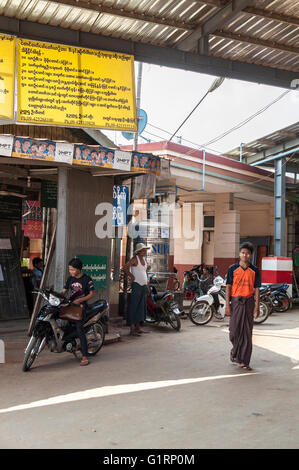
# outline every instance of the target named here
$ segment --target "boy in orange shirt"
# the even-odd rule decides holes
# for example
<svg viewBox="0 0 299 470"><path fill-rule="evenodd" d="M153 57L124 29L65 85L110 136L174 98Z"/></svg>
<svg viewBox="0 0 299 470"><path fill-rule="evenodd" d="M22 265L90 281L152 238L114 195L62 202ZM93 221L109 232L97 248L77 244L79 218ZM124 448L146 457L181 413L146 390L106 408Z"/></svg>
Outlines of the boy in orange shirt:
<svg viewBox="0 0 299 470"><path fill-rule="evenodd" d="M253 252L253 246L250 242L246 242L241 245L239 255L239 262L230 267L227 274L226 289L226 315L230 317L229 336L233 346L230 356L231 361L238 364L242 369L251 370L249 364L252 352L252 340L253 320L259 316L259 296L260 298L259 288L261 285L259 269L250 263Z"/></svg>

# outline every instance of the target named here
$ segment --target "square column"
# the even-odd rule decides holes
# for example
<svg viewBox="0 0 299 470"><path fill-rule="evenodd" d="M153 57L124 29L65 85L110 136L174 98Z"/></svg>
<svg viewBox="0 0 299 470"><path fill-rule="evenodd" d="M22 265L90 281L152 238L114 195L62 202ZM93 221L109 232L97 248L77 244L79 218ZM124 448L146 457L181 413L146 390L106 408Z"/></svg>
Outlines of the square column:
<svg viewBox="0 0 299 470"><path fill-rule="evenodd" d="M238 260L240 237L240 214L239 210L234 210L234 195L231 193L225 193L215 195L215 229L214 266L217 266L219 274L223 276L225 275L229 266Z"/></svg>
<svg viewBox="0 0 299 470"><path fill-rule="evenodd" d="M285 256L285 190L286 186L285 179L285 170L286 172L285 158L275 160L275 179L274 183L275 191L274 197L275 201L274 218L274 256Z"/></svg>

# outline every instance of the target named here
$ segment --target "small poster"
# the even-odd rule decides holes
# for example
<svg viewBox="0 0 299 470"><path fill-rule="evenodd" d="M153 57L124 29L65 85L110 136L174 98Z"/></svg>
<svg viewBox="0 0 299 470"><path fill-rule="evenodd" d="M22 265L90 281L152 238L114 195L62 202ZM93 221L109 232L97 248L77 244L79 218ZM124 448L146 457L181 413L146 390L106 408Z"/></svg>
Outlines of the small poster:
<svg viewBox="0 0 299 470"><path fill-rule="evenodd" d="M9 136L1 135L0 138L0 155L3 156L11 157L12 153L13 143L14 138L13 136Z"/></svg>
<svg viewBox="0 0 299 470"><path fill-rule="evenodd" d="M80 144L75 144L74 147L73 163L80 165L101 167L110 168L114 168L114 150L101 147L97 146L91 146Z"/></svg>
<svg viewBox="0 0 299 470"><path fill-rule="evenodd" d="M121 186L115 185L113 188L113 226L124 226L128 225L128 217L129 195L129 186Z"/></svg>
<svg viewBox="0 0 299 470"><path fill-rule="evenodd" d="M54 161L56 149L56 142L54 141L34 139L25 137L14 137L14 140L12 153L12 157L21 158L25 158L41 160Z"/></svg>
<svg viewBox="0 0 299 470"><path fill-rule="evenodd" d="M131 167L131 152L116 150L114 154L114 169L124 170L125 171L130 171Z"/></svg>
<svg viewBox="0 0 299 470"><path fill-rule="evenodd" d="M156 175L160 175L160 171L161 165L160 157L155 155L143 153L135 152L132 153L131 162L131 170L137 172L142 172L151 173Z"/></svg>
<svg viewBox="0 0 299 470"><path fill-rule="evenodd" d="M82 271L86 274L91 277L94 283L95 290L101 290L106 289L107 285L107 256L85 255L78 255L77 257L82 261L83 265Z"/></svg>
<svg viewBox="0 0 299 470"><path fill-rule="evenodd" d="M28 201L23 201L22 214L22 230L24 231L24 235L32 239L42 239L42 212L41 205L40 201Z"/></svg>
<svg viewBox="0 0 299 470"><path fill-rule="evenodd" d="M73 162L74 145L69 143L61 142L56 142L55 162L59 162L63 163L72 164Z"/></svg>
<svg viewBox="0 0 299 470"><path fill-rule="evenodd" d="M57 182L44 180L41 184L41 203L42 207L53 208L57 208Z"/></svg>

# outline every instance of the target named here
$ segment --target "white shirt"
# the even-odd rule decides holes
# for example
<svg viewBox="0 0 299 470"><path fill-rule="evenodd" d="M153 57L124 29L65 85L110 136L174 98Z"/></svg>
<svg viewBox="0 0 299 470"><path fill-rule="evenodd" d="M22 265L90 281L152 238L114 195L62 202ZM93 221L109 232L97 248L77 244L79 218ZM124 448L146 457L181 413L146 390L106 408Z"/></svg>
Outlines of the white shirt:
<svg viewBox="0 0 299 470"><path fill-rule="evenodd" d="M135 282L142 286L147 284L148 283L147 274L146 269L147 271L147 264L145 258L143 258L144 262L143 266L141 262L138 255L136 255L137 261L138 261L138 265L136 266L132 266L131 265L130 270L133 275L135 279L134 282Z"/></svg>

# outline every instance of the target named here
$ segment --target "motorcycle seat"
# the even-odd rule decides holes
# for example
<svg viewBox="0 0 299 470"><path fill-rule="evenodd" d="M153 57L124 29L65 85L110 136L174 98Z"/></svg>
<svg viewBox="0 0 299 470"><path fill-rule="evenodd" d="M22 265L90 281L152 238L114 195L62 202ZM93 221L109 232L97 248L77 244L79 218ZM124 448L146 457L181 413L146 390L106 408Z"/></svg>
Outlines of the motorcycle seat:
<svg viewBox="0 0 299 470"><path fill-rule="evenodd" d="M86 314L94 313L94 312L102 310L108 305L106 300L102 299L103 300L98 300L95 302L91 304L88 304L85 309Z"/></svg>
<svg viewBox="0 0 299 470"><path fill-rule="evenodd" d="M169 295L169 292L165 292L163 293L158 293L153 295L155 301L161 300L162 299L166 296Z"/></svg>
<svg viewBox="0 0 299 470"><path fill-rule="evenodd" d="M273 284L268 286L273 290L275 290L281 288L286 284L283 283L279 283L281 284Z"/></svg>

